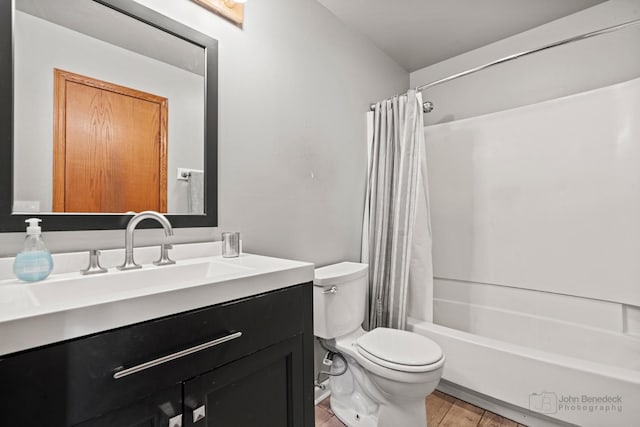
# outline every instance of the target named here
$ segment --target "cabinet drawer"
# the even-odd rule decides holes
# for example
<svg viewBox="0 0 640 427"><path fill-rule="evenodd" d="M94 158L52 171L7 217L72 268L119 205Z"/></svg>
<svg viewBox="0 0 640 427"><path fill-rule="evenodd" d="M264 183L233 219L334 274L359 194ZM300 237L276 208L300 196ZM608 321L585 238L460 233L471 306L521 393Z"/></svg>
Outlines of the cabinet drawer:
<svg viewBox="0 0 640 427"><path fill-rule="evenodd" d="M303 313L312 306L310 286L300 285L241 300L179 314L13 355L0 360L1 413L14 422L7 425L71 425L105 413L204 372L264 348L271 344L307 331L310 325L304 325L309 313ZM201 345L234 333L242 333L239 337L207 347ZM114 374L132 367L141 369L116 380ZM28 418L41 418L41 422L25 422L24 404L29 406ZM34 395L39 406L35 408L28 403L34 402Z"/></svg>

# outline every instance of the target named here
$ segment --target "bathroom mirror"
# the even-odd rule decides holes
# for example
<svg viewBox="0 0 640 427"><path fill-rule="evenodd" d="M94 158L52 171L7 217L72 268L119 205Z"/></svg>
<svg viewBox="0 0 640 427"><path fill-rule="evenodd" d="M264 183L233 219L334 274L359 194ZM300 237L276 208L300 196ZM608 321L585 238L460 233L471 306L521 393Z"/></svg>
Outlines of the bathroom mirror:
<svg viewBox="0 0 640 427"><path fill-rule="evenodd" d="M0 231L23 231L25 218L36 216L44 219L45 230L111 229L124 227L133 211L156 210L167 214L176 227L216 226L217 219L217 41L130 0L0 0L0 76L0 219Z"/></svg>

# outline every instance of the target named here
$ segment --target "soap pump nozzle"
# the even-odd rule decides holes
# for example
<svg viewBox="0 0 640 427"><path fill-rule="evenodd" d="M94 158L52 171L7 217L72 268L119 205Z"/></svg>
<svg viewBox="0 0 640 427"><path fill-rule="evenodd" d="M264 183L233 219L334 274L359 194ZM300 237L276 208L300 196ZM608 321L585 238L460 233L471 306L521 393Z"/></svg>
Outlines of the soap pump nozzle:
<svg viewBox="0 0 640 427"><path fill-rule="evenodd" d="M39 224L42 220L38 218L30 218L24 221L29 225L26 230L27 235L40 235L41 233L41 228Z"/></svg>

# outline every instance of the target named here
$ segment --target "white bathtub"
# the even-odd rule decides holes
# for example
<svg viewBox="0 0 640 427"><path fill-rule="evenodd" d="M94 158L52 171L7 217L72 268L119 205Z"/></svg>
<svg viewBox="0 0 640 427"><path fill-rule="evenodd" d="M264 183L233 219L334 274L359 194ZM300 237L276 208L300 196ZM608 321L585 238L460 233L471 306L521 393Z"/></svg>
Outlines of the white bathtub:
<svg viewBox="0 0 640 427"><path fill-rule="evenodd" d="M434 318L436 324L411 320L408 328L432 339L443 348L447 358L443 378L447 381L525 410L523 414L541 413L556 420L584 426L631 427L640 425L640 336L625 332L624 325L635 320L638 313L634 307L581 298L492 285L435 279ZM534 425L544 425L533 417L522 416L518 421ZM598 398L606 400L599 403L582 400Z"/></svg>

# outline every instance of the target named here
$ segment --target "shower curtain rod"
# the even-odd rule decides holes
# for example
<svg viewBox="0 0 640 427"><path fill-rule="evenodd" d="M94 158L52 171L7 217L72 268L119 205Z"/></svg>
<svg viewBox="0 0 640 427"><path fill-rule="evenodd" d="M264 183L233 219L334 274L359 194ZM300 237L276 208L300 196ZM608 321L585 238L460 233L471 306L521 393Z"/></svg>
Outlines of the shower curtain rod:
<svg viewBox="0 0 640 427"><path fill-rule="evenodd" d="M416 87L415 91L422 91L428 88L466 76L493 66L517 59L521 57L525 56L545 50L582 40L603 34L620 30L630 26L635 25L640 23L640 19L634 20L575 36L551 43L532 49L507 56L473 68L466 70L432 82ZM427 101L423 103L423 112L428 113L432 111L434 107L432 102ZM370 110L374 111L376 103L370 104Z"/></svg>

